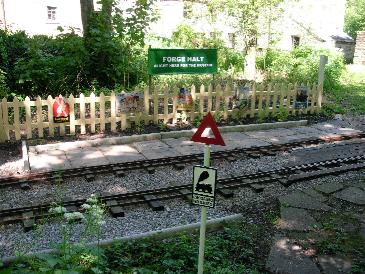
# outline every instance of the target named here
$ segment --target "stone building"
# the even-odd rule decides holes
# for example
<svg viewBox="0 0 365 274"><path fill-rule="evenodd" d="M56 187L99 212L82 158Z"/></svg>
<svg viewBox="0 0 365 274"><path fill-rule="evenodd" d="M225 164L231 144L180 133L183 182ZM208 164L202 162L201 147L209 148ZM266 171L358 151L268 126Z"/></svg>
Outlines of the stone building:
<svg viewBox="0 0 365 274"><path fill-rule="evenodd" d="M354 60L354 64L365 65L365 31L359 31L357 34L356 46Z"/></svg>

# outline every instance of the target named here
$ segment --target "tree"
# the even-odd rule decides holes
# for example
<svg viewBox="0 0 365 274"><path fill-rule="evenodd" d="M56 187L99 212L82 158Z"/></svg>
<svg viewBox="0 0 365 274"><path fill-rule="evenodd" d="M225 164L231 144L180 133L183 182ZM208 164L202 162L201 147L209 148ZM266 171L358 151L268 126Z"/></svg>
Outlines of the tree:
<svg viewBox="0 0 365 274"><path fill-rule="evenodd" d="M249 47L256 46L257 39L260 33L264 32L268 34L269 40L271 36L271 21L280 15L281 8L280 10L279 4L283 2L283 0L213 0L207 2L208 7L214 21L216 12L224 12L232 19L227 21L236 31L237 36L241 38L244 45L244 52L246 53ZM264 17L267 21L264 27L262 24L262 20Z"/></svg>
<svg viewBox="0 0 365 274"><path fill-rule="evenodd" d="M357 35L357 31L360 31L365 30L365 0L347 0L346 8L345 23L345 30L349 35L355 39Z"/></svg>
<svg viewBox="0 0 365 274"><path fill-rule="evenodd" d="M81 17L82 21L84 36L87 36L87 34L89 30L89 22L93 12L94 12L94 7L93 0L80 0Z"/></svg>

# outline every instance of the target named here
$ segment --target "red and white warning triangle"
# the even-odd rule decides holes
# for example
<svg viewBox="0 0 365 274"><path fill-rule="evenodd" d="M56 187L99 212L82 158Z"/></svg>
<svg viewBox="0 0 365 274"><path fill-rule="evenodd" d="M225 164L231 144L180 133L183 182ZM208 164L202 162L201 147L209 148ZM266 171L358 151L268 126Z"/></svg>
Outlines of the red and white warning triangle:
<svg viewBox="0 0 365 274"><path fill-rule="evenodd" d="M225 143L214 120L214 119L210 112L203 118L203 119L200 125L194 135L192 136L191 141L203 143L208 144L225 146ZM202 135L205 129L206 129L209 128L213 131L214 138L207 137L203 137Z"/></svg>

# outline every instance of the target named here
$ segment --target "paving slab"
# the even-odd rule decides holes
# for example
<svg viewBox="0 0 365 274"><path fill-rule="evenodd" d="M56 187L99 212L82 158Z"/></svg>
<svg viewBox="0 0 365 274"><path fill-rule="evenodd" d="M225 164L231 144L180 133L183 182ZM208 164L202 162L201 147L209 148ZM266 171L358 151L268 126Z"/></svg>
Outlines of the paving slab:
<svg viewBox="0 0 365 274"><path fill-rule="evenodd" d="M298 191L299 192L294 192L294 193L279 197L279 200L282 206L287 207L293 207L305 209L318 210L328 211L332 209L327 205L308 195L302 192Z"/></svg>
<svg viewBox="0 0 365 274"><path fill-rule="evenodd" d="M278 129L265 130L249 132L246 132L246 134L252 137L260 139L261 138L281 137L286 136L295 135L295 131L285 128L276 128Z"/></svg>
<svg viewBox="0 0 365 274"><path fill-rule="evenodd" d="M328 198L321 194L319 192L312 188L308 188L310 189L306 189L302 190L302 192L316 199L321 202L324 202L328 200Z"/></svg>
<svg viewBox="0 0 365 274"><path fill-rule="evenodd" d="M87 147L83 148L74 149L71 151L67 151L66 154L67 159L69 160L72 167L73 168L77 168L86 166L90 166L105 165L109 164L108 160L107 159L104 155L98 148L92 147Z"/></svg>
<svg viewBox="0 0 365 274"><path fill-rule="evenodd" d="M313 230L315 226L320 226L320 224L316 222L316 221L306 210L298 208L286 207L281 207L281 217L279 221L278 226L280 229L288 230L301 231L306 231Z"/></svg>
<svg viewBox="0 0 365 274"><path fill-rule="evenodd" d="M177 138L179 139L172 138L168 138L161 141L173 148L177 151L182 155L200 154L204 152L204 144L202 144L190 141L190 138L184 137L182 138Z"/></svg>
<svg viewBox="0 0 365 274"><path fill-rule="evenodd" d="M303 135L303 134L309 137L318 138L319 138L327 134L327 133L320 130L316 128L310 127L298 127L296 128L291 128L291 129L295 134L296 135Z"/></svg>
<svg viewBox="0 0 365 274"><path fill-rule="evenodd" d="M345 134L351 134L358 133L361 131L352 128L346 127L342 127L335 124L331 122L325 122L321 123L318 123L311 126L312 127L320 130L327 133L342 135Z"/></svg>
<svg viewBox="0 0 365 274"><path fill-rule="evenodd" d="M305 255L300 246L293 244L287 237L280 235L276 235L273 246L271 248L268 259L266 263L266 268L269 272L273 273L290 274L320 274L320 270L318 269L316 265L309 257Z"/></svg>
<svg viewBox="0 0 365 274"><path fill-rule="evenodd" d="M29 152L29 159L30 167L32 171L44 171L59 170L68 169L72 168L72 167L66 156L64 151L60 150L53 150L47 152L41 153L37 153Z"/></svg>
<svg viewBox="0 0 365 274"><path fill-rule="evenodd" d="M358 205L365 205L365 191L359 188L354 187L350 187L334 194L335 197Z"/></svg>
<svg viewBox="0 0 365 274"><path fill-rule="evenodd" d="M143 152L146 151L153 149L153 150L164 149L169 149L169 146L165 143L159 140L152 140L150 141L135 142L131 145L136 148L139 152Z"/></svg>
<svg viewBox="0 0 365 274"><path fill-rule="evenodd" d="M152 140L154 141L150 141L136 142L132 144L145 158L150 159L156 159L168 157L175 157L181 155L176 149L171 147L165 143L159 140Z"/></svg>
<svg viewBox="0 0 365 274"><path fill-rule="evenodd" d="M338 182L328 182L330 183L326 183L316 186L315 189L326 194L330 194L340 190L344 188L344 185Z"/></svg>
<svg viewBox="0 0 365 274"><path fill-rule="evenodd" d="M350 260L347 260L336 256L324 255L320 255L322 256L318 256L318 262L322 268L324 274L337 274L350 273L352 268L352 264Z"/></svg>
<svg viewBox="0 0 365 274"><path fill-rule="evenodd" d="M142 160L147 159L139 152L133 147L129 145L111 145L109 146L104 146L98 147L98 148L106 158L108 162L112 164L116 163L120 163L134 161Z"/></svg>

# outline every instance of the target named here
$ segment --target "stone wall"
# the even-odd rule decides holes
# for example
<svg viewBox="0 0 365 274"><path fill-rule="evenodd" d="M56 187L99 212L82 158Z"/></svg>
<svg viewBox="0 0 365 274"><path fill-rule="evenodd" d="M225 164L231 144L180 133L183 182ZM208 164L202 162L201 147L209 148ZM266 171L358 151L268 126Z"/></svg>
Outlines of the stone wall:
<svg viewBox="0 0 365 274"><path fill-rule="evenodd" d="M353 62L354 56L355 46L355 42L335 41L335 47L341 49L341 50L343 53L345 60L345 62L349 64Z"/></svg>
<svg viewBox="0 0 365 274"><path fill-rule="evenodd" d="M355 51L354 60L354 64L356 64L365 65L365 31L359 31L357 34L357 38Z"/></svg>

